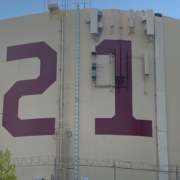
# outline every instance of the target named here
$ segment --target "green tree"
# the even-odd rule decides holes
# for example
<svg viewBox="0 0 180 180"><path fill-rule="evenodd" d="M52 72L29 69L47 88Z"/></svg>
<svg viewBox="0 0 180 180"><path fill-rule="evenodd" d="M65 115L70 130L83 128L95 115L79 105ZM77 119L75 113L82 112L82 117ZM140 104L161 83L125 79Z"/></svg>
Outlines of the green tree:
<svg viewBox="0 0 180 180"><path fill-rule="evenodd" d="M6 150L4 153L1 149L0 152L0 180L17 180L17 177L15 175L16 167L15 169L15 164L12 164L11 161L11 154L10 150L6 149Z"/></svg>

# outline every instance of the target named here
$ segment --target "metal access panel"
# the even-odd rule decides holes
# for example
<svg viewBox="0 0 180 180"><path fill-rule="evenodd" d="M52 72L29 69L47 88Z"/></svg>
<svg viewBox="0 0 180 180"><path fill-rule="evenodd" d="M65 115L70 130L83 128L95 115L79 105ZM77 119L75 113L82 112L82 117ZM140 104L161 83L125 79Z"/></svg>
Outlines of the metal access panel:
<svg viewBox="0 0 180 180"><path fill-rule="evenodd" d="M98 28L101 29L103 28L103 22L98 22Z"/></svg>
<svg viewBox="0 0 180 180"><path fill-rule="evenodd" d="M144 59L144 72L145 76L149 76L149 59L148 52L149 51L145 50Z"/></svg>
<svg viewBox="0 0 180 180"><path fill-rule="evenodd" d="M147 35L154 35L154 11L152 10L148 10L147 9L146 14L147 22L146 20L147 23Z"/></svg>
<svg viewBox="0 0 180 180"><path fill-rule="evenodd" d="M45 180L41 177L35 177L35 180Z"/></svg>
<svg viewBox="0 0 180 180"><path fill-rule="evenodd" d="M114 9L111 9L110 12L110 27L114 27Z"/></svg>
<svg viewBox="0 0 180 180"><path fill-rule="evenodd" d="M134 27L134 13L132 9L130 9L129 12L129 27Z"/></svg>
<svg viewBox="0 0 180 180"><path fill-rule="evenodd" d="M91 18L90 33L93 34L97 34L98 32L98 9L91 9Z"/></svg>

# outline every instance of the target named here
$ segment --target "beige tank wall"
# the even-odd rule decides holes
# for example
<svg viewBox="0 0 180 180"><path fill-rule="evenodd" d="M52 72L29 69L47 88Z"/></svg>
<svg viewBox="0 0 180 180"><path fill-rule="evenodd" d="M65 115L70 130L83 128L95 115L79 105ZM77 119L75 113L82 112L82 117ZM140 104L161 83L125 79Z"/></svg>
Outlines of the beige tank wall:
<svg viewBox="0 0 180 180"><path fill-rule="evenodd" d="M114 110L115 98L114 90L112 94L109 88L96 88L93 90L90 76L91 70L90 66L91 64L90 49L91 45L97 45L105 39L119 39L118 32L118 13L116 10L115 31L114 35L110 35L109 18L110 10L103 11L103 21L104 27L102 35L97 43L90 38L90 33L88 27L85 23L86 18L90 15L88 11L81 10L80 27L80 123L80 131L79 129L80 137L79 145L80 151L80 157L84 158L89 156L101 159L106 158L116 158L124 160L125 157L126 160L137 161L156 162L156 148L155 144L156 138L155 133L155 129L153 128L153 138L141 137L96 135L95 134L95 128L94 119L100 117L110 117L114 116ZM139 59L133 58L133 110L135 118L151 120L153 121L153 127L155 126L155 110L154 106L155 102L154 93L154 83L153 52L151 58L151 71L148 86L148 95L144 95L143 63L143 59ZM137 12L135 16L135 33L132 37L128 35L128 12L120 12L123 14L122 18L123 20L122 25L123 27L121 40L132 40L132 56L143 56L146 45L146 39L144 35L143 26L140 21L140 13ZM136 145L139 143L143 146L140 148ZM87 149L92 149L91 147L95 147L88 153ZM153 49L153 45L151 45L147 48ZM84 45L83 41L90 44ZM138 35L139 39L136 39ZM99 57L97 56L97 62ZM144 152L145 148L147 152ZM147 156L148 153L151 156ZM85 145L86 149L84 149Z"/></svg>
<svg viewBox="0 0 180 180"><path fill-rule="evenodd" d="M180 83L179 76L180 78L180 73L179 69L180 65L179 55L180 43L180 39L179 35L180 29L180 21L177 19L170 18L168 17L164 17L164 36L165 58L165 67L166 93L167 121L167 132L168 144L169 160L169 164L174 165L180 165L180 160L179 153L180 147L179 138L178 138L180 134L179 135L180 119L179 121L180 113L180 96L179 98ZM175 178L175 174L171 174L170 177L171 179Z"/></svg>
<svg viewBox="0 0 180 180"><path fill-rule="evenodd" d="M135 33L132 37L128 33L128 11L121 11L121 17L119 14L119 10L115 10L115 23L114 34L110 34L110 29L109 10L103 10L103 22L104 26L102 34L98 42L95 41L91 38L89 25L85 23L86 18L90 18L90 10L84 9L80 11L80 59L79 114L79 159L86 159L100 160L107 159L117 159L126 161L152 163L157 165L156 125L155 102L154 63L154 43L147 44L147 40L144 31L144 26L141 22L141 16L142 12L135 12ZM104 135L95 135L95 118L102 117L112 117L115 112L115 92L110 92L110 88L92 88L91 71L91 45L96 46L105 39L119 39L132 41L132 64L133 86L133 114L135 118L140 119L152 120L153 130L153 137L148 137ZM39 14L21 17L5 20L0 22L0 52L1 56L0 65L0 83L4 85L0 87L0 108L2 112L3 98L8 89L18 80L36 78L39 74L39 62L34 57L32 61L26 61L6 62L6 57L7 47L15 45L44 41L58 53L58 61L59 59L59 21L55 20L51 21L48 13ZM178 151L180 149L178 141L178 96L178 46L179 38L178 34L180 25L179 21L168 17L164 17L165 62L166 87L167 109L168 139L169 164L179 164ZM65 60L69 65L66 72L69 86L68 91L68 113L69 127L74 135L69 139L67 153L70 157L74 158L74 141L75 119L75 75L76 53L76 10L71 10L67 15L66 20L67 24L65 30L65 42L67 42L69 47L65 49ZM1 125L0 128L0 149L4 149L9 148L12 152L14 158L55 155L56 148L54 139L50 136L21 137L15 138L10 135ZM27 118L57 116L57 81L41 96L28 96L21 99L20 104L19 116ZM29 180L36 176L40 176L49 177L43 173L53 174L53 164L51 167L42 169L39 167L17 167L17 174L20 180L26 179ZM113 177L114 173L113 169L79 167L79 176L89 176L90 179L109 179ZM144 172L125 170L117 170L117 179L121 178L126 179L157 179L157 172ZM150 53L150 75L147 82L147 94L144 94L145 86L143 71L143 55L146 48ZM109 58L106 56L97 56L97 61L102 63ZM68 170L68 179L74 178L74 169ZM30 106L40 103L42 104L38 107L41 108L40 114L36 109ZM121 18L123 28L120 35L119 24L119 17ZM106 80L101 78L98 82L106 82ZM103 75L106 74L103 70L99 70ZM50 100L51 108L47 105Z"/></svg>
<svg viewBox="0 0 180 180"><path fill-rule="evenodd" d="M0 67L0 111L2 114L3 108L3 103L4 95L12 86L16 81L30 79L34 79L38 77L40 73L40 63L38 58L30 58L30 59L14 61L10 62L6 62L7 47L17 45L44 41L52 48L59 53L58 48L59 39L58 38L58 32L59 26L58 21L50 21L49 14L45 13L46 14L39 14L15 18L1 21L0 24ZM12 158L33 157L52 155L56 155L56 143L52 136L40 136L18 137L13 137L2 125L2 118L0 118L0 149L4 149L9 148L12 153ZM57 98L58 100L57 91L57 82L55 82L46 92L41 95L25 96L20 99L19 104L19 117L24 119L33 118L37 118L57 117ZM33 167L29 167L27 163L26 166L22 167L17 167L17 175L19 180L25 180L23 179L31 180L38 176L42 176L47 177L47 175L53 174L54 170L53 165L49 166L49 170L46 166L39 167L37 166ZM22 162L21 158L18 163L21 164ZM28 164L31 161L27 161Z"/></svg>
<svg viewBox="0 0 180 180"><path fill-rule="evenodd" d="M104 25L102 35L97 43L91 38L89 25L85 23L85 20L90 17L90 10L80 10L80 66L79 97L80 105L79 112L79 159L93 159L97 160L110 159L118 159L126 161L144 162L156 164L157 162L156 135L155 98L154 75L154 51L153 53L154 45L152 44L148 44L144 33L144 26L141 22L141 12L135 12L135 33L133 36L129 36L128 31L128 12L121 11L122 25L123 29L120 38L119 33L119 14L118 10L115 10L115 22L114 35L110 34L110 22L109 18L110 10L103 10L103 23ZM132 41L132 55L137 58L132 58L133 74L133 114L135 118L141 119L152 120L153 124L153 138L144 137L126 136L104 135L95 135L95 118L102 117L113 117L115 112L115 92L110 92L110 88L95 88L93 91L91 76L91 45L96 46L105 39L120 39ZM68 35L65 39L69 42L70 48L69 54L73 59L69 58L72 79L69 79L70 88L69 92L71 100L69 100L74 102L75 98L75 57L76 27L74 26L66 30ZM144 56L145 49L148 49L150 53L150 76L148 80L148 93L144 95L144 85L145 85L143 73L143 59L138 57ZM75 108L74 104L69 103L73 110L71 113L71 118L69 120L72 127L73 135L69 143L69 155L73 157L74 155L74 137L75 121L74 116ZM71 11L67 17L67 23L71 26L76 20L76 11ZM89 176L90 179L96 178L101 179L92 173L84 173L80 166L79 176ZM103 61L108 59L107 55L102 57L97 56L97 62L103 63ZM119 177L128 178L129 173L123 172L119 172ZM141 175L136 172L131 174L134 178L138 179ZM153 173L148 179L157 179L157 174ZM107 174L111 174L113 170L106 170ZM75 52L71 52L72 49ZM100 171L96 170L101 174Z"/></svg>

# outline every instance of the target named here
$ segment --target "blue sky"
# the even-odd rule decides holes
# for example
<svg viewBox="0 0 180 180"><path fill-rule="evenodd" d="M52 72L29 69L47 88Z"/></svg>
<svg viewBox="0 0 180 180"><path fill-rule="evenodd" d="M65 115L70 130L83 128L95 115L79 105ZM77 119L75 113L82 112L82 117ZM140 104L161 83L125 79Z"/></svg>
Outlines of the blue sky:
<svg viewBox="0 0 180 180"><path fill-rule="evenodd" d="M92 7L102 9L116 9L129 10L127 9L140 10L152 9L155 11L161 12L163 15L168 16L175 18L180 19L180 0L92 0ZM32 14L38 13L42 13L44 10L44 0L0 0L0 20L14 17ZM79 2L85 1L83 0L79 0ZM58 0L53 0L54 2Z"/></svg>

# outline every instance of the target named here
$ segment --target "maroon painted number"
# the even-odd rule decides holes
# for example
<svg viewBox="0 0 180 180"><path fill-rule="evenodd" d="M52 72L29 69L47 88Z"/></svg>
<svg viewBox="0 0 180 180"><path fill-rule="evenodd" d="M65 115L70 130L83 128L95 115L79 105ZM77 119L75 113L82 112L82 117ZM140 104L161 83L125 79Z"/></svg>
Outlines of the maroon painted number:
<svg viewBox="0 0 180 180"><path fill-rule="evenodd" d="M44 42L36 42L38 43L33 43L14 46L7 48L7 61L13 61L26 58L31 58L36 57L40 59L40 76L36 79L28 80L24 80L16 82L8 91L4 96L3 115L3 119L2 124L7 131L14 137L27 136L46 135L50 135L54 134L55 130L55 117L50 118L30 119L25 120L21 120L18 116L19 100L22 96L42 94L44 92L56 81L57 57L57 53L49 46Z"/></svg>
<svg viewBox="0 0 180 180"><path fill-rule="evenodd" d="M152 121L146 120L138 120L133 117L132 110L132 71L131 48L131 41L109 40L105 40L96 47L97 55L108 55L111 53L116 55L116 70L115 75L116 79L115 100L115 116L111 118L95 118L95 134L114 135L120 135L139 136L143 136L152 137Z"/></svg>

